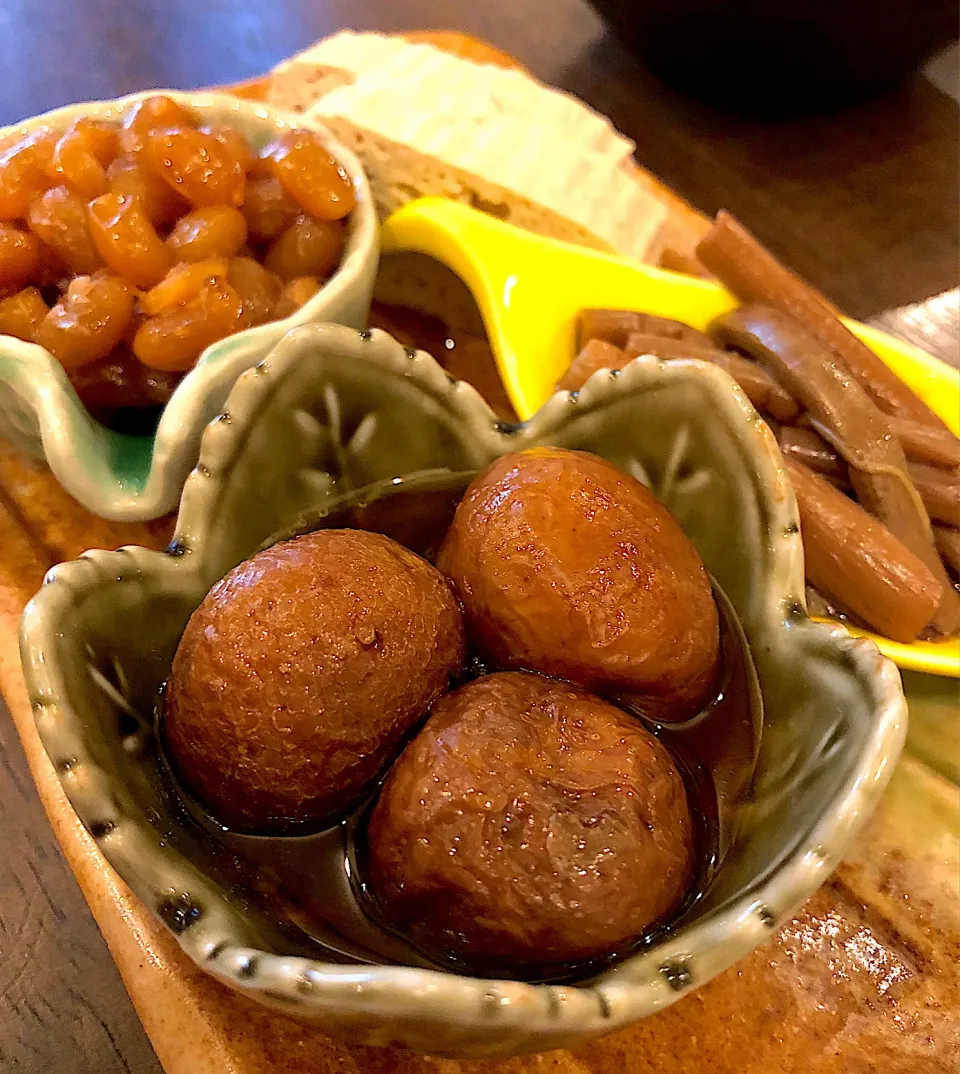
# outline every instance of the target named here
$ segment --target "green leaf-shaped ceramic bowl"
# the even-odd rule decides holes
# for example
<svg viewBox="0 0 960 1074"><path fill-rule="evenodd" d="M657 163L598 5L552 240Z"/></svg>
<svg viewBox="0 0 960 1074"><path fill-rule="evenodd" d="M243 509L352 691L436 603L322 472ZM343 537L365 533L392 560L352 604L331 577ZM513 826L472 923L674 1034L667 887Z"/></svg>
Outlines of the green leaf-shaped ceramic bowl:
<svg viewBox="0 0 960 1074"><path fill-rule="evenodd" d="M258 363L286 332L297 325L330 321L360 328L366 323L378 259L379 245L378 224L366 177L356 157L318 123L255 103L220 94L162 91L140 93L113 101L84 103L61 108L0 131L0 137L44 127L59 130L81 115L114 120L137 101L160 92L193 109L206 123L231 125L242 132L255 147L262 147L288 127L307 127L318 132L352 178L357 196L341 266L319 292L291 317L238 333L208 347L166 405L154 436L133 437L109 430L93 419L79 399L59 363L43 348L0 334L0 434L28 453L45 459L64 488L93 513L116 520L143 520L160 516L175 508L185 478L195 464L202 430L222 406L239 373Z"/></svg>
<svg viewBox="0 0 960 1074"><path fill-rule="evenodd" d="M140 548L92 552L52 570L23 616L22 657L40 734L73 806L113 867L175 934L184 951L201 967L240 992L357 1042L404 1045L423 1051L457 1056L493 1056L573 1045L655 1012L706 981L756 946L825 880L886 786L903 741L907 716L898 673L872 643L807 619L802 606L803 568L795 505L772 435L730 379L715 366L639 358L620 374L597 373L576 397L556 396L522 427L503 427L474 389L451 379L427 354L406 351L384 332L361 334L340 326L307 326L291 332L259 366L241 375L220 415L203 434L199 463L186 483L173 544L165 554ZM471 978L431 969L322 960L308 935L279 913L258 869L243 869L183 813L165 781L151 714L186 621L215 580L278 534L316 525L353 491L376 482L385 490L479 468L500 454L536 443L587 449L648 480L684 526L739 615L754 658L766 715L757 773L735 840L706 895L677 929L583 985L540 985Z"/></svg>

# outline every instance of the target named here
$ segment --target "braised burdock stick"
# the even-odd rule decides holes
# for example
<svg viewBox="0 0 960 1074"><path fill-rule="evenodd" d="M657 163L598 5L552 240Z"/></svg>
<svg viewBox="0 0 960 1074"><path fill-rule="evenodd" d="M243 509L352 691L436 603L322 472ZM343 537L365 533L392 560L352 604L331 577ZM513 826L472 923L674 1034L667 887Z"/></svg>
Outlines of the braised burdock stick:
<svg viewBox="0 0 960 1074"><path fill-rule="evenodd" d="M799 463L816 473L833 481L843 482L848 480L847 466L828 442L812 429L793 426L783 426L779 432L778 440L783 456Z"/></svg>
<svg viewBox="0 0 960 1074"><path fill-rule="evenodd" d="M878 633L902 642L913 642L935 615L942 598L942 586L924 562L901 543L889 530L825 480L788 457L784 463L795 492L799 510L807 578L818 591L849 610Z"/></svg>
<svg viewBox="0 0 960 1074"><path fill-rule="evenodd" d="M957 473L926 465L913 463L908 466L911 477L931 520L955 527L960 527L960 478Z"/></svg>
<svg viewBox="0 0 960 1074"><path fill-rule="evenodd" d="M956 471L960 465L960 441L947 430L937 431L908 419L899 419L884 415L885 420L892 434L899 440L904 453L910 463L917 463L943 469L949 472ZM814 436L818 436L813 430L798 426L793 431L799 434L807 432Z"/></svg>
<svg viewBox="0 0 960 1074"><path fill-rule="evenodd" d="M936 428L909 418L903 418L890 415L886 418L893 434L898 438L907 457L913 460L947 468L960 467L960 440L945 428Z"/></svg>
<svg viewBox="0 0 960 1074"><path fill-rule="evenodd" d="M823 295L778 262L755 237L727 212L720 210L712 227L696 248L698 259L743 303L758 303L772 307L794 318L826 347L833 350L881 409L888 414L911 418L925 425L943 429L942 422L883 362L877 355L842 324L839 313Z"/></svg>
<svg viewBox="0 0 960 1074"><path fill-rule="evenodd" d="M738 355L715 347L707 336L702 336L703 342L663 336L646 332L630 334L623 349L597 337L587 341L557 385L560 390L579 390L590 376L601 368L620 369L639 355L650 354L667 360L694 359L711 362L724 369L739 385L755 407L778 421L788 422L797 418L801 409L795 399L760 366Z"/></svg>
<svg viewBox="0 0 960 1074"><path fill-rule="evenodd" d="M705 358L721 365L740 385L757 408L780 421L790 422L799 408L787 391L759 367L742 365L737 354L717 362L715 353L707 356L699 353L699 348L712 346L713 340L697 330L671 319L630 311L591 309L582 311L577 323L578 355L593 339L627 351L628 360L640 353L653 353L665 358ZM960 440L941 424L917 421L911 418L887 415L891 431L897 436L908 459L951 468L960 466ZM577 390L592 372L604 367L621 368L624 362L616 366L600 361L589 367L578 359L557 386L569 390ZM698 349L697 353L676 348L668 351L671 341L687 341ZM590 370L582 375L580 369Z"/></svg>
<svg viewBox="0 0 960 1074"><path fill-rule="evenodd" d="M934 542L929 518L908 472L904 453L879 410L834 354L794 319L780 311L757 305L746 305L719 318L712 329L722 343L734 345L764 365L806 409L820 432L846 460L857 499L926 564L942 588L942 602L931 624L939 634L955 634L960 626L960 599L948 580Z"/></svg>
<svg viewBox="0 0 960 1074"><path fill-rule="evenodd" d="M960 526L960 470L942 468L908 461L908 472L931 520L951 526ZM842 487L849 488L848 467L828 443L813 429L784 425L777 436L783 455L791 458Z"/></svg>
<svg viewBox="0 0 960 1074"><path fill-rule="evenodd" d="M941 555L948 566L956 575L960 576L960 529L942 526L934 526L934 533L936 544Z"/></svg>
<svg viewBox="0 0 960 1074"><path fill-rule="evenodd" d="M629 361L623 350L611 343L598 338L591 338L581 348L570 366L557 384L557 390L578 391L592 374L604 368L614 370L622 369Z"/></svg>
<svg viewBox="0 0 960 1074"><path fill-rule="evenodd" d="M708 361L725 370L739 385L756 409L781 422L788 422L797 418L801 410L795 399L760 366L739 355L712 345L702 345L684 340L664 339L636 332L629 337L625 349L628 359L644 354L652 354L668 360L687 358Z"/></svg>
<svg viewBox="0 0 960 1074"><path fill-rule="evenodd" d="M578 352L592 339L602 340L622 349L632 333L642 333L661 338L686 340L708 346L712 345L710 339L703 333L679 321L647 313L612 309L584 309L579 313L576 329L576 348Z"/></svg>

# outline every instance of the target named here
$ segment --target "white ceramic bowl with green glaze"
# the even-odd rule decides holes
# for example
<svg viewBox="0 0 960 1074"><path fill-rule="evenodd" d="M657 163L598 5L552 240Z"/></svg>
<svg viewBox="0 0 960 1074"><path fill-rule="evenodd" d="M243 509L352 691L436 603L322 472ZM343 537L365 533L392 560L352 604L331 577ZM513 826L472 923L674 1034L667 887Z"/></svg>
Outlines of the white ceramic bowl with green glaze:
<svg viewBox="0 0 960 1074"><path fill-rule="evenodd" d="M45 126L59 130L81 115L114 120L140 99L162 93L194 110L205 122L232 125L258 149L292 126L318 131L331 153L351 175L358 201L350 218L344 255L339 269L310 301L288 318L237 333L206 348L195 368L183 379L162 414L155 436L130 436L104 428L83 406L60 364L43 348L0 334L0 433L23 451L45 460L66 490L93 513L115 520L145 520L165 514L176 506L186 476L195 464L202 430L221 407L238 375L258 362L285 333L296 325L329 321L360 328L366 323L379 254L379 228L366 177L356 157L321 125L301 117L227 95L154 90L111 101L82 103L55 110L0 131L0 137Z"/></svg>
<svg viewBox="0 0 960 1074"><path fill-rule="evenodd" d="M619 374L597 373L576 396L556 395L524 426L502 426L473 388L452 380L428 355L406 351L384 333L361 334L338 326L308 326L288 334L259 367L240 376L221 416L204 431L199 464L186 482L173 544L166 554L140 548L92 552L53 569L24 614L20 649L38 729L70 801L112 866L169 928L196 965L255 999L358 1043L400 1044L429 1053L472 1057L499 1056L579 1044L663 1009L761 944L826 879L883 793L905 738L906 712L898 672L870 641L852 639L842 628L808 621L803 608L804 576L795 502L773 437L734 382L715 366L640 357ZM304 933L278 915L258 886L258 870L239 870L179 808L164 780L151 713L186 621L211 586L231 568L281 533L314 527L354 490L379 481L381 493L405 475L475 471L499 455L539 443L591 450L647 480L683 525L738 613L754 658L765 714L757 772L734 841L706 895L678 928L581 985L535 985L404 966L335 963L321 958Z"/></svg>

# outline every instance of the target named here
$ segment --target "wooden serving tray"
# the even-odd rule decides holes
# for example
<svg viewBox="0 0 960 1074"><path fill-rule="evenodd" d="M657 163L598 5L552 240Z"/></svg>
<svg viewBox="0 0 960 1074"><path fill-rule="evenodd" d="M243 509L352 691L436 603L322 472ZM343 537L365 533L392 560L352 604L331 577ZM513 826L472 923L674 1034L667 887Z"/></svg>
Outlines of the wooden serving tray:
<svg viewBox="0 0 960 1074"><path fill-rule="evenodd" d="M960 862L958 764L955 687L921 675L907 678L911 707L910 752L900 763L882 807L844 865L772 941L710 984L659 1015L581 1049L504 1061L474 1062L427 1058L341 1043L244 1000L198 970L181 953L175 941L108 866L70 808L37 735L20 668L17 635L20 613L49 567L88 548L136 543L162 549L172 531L172 519L146 524L117 524L95 518L70 499L47 470L22 458L0 440L0 689L12 714L48 816L104 936L166 1074L416 1074L617 1074L639 1072L711 1071L715 1074L773 1074L777 1072L947 1074L960 1064L960 978ZM706 222L644 172L637 176L670 203L677 255L687 253ZM466 56L509 62L509 58L458 34L429 38ZM263 91L263 82L241 88L249 96Z"/></svg>

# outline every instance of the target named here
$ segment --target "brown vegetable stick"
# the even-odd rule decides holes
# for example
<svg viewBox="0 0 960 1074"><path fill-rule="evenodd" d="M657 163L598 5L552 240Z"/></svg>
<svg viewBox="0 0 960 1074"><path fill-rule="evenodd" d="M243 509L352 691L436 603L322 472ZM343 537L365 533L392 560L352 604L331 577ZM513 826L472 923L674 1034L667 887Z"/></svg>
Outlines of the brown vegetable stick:
<svg viewBox="0 0 960 1074"><path fill-rule="evenodd" d="M950 635L960 629L960 597L951 587L933 541L929 518L907 471L906 460L898 441L891 435L886 420L861 387L832 352L790 316L769 307L748 304L719 318L713 330L723 343L733 344L762 363L804 405L820 430L846 460L850 468L850 478L859 501L928 566L942 587L943 602L933 622L935 631Z"/></svg>
<svg viewBox="0 0 960 1074"><path fill-rule="evenodd" d="M960 527L960 475L954 472L922 464L913 463L908 465L910 474L931 519L949 526Z"/></svg>
<svg viewBox="0 0 960 1074"><path fill-rule="evenodd" d="M730 214L720 210L710 230L697 246L697 258L742 302L768 305L796 319L826 347L832 350L884 412L913 419L922 424L942 429L942 422L882 361L875 353L848 330L839 319L839 312L823 295L781 264L759 241Z"/></svg>
<svg viewBox="0 0 960 1074"><path fill-rule="evenodd" d="M592 374L602 369L621 369L629 362L622 350L610 343L603 340L594 338L589 340L581 349L564 375L557 383L557 390L578 391Z"/></svg>
<svg viewBox="0 0 960 1074"><path fill-rule="evenodd" d="M811 429L793 426L784 426L780 431L778 441L783 455L805 466L814 472L829 479L843 481L848 479L847 466L838 456L831 446L817 433Z"/></svg>
<svg viewBox="0 0 960 1074"><path fill-rule="evenodd" d="M960 575L960 530L942 526L934 526L934 534L936 543L941 555L948 566L956 575Z"/></svg>
<svg viewBox="0 0 960 1074"><path fill-rule="evenodd" d="M630 335L634 333L644 333L670 339L684 339L710 347L711 341L705 334L679 321L641 312L603 309L583 309L577 318L576 346L578 353L592 339L602 340L620 348L624 347Z"/></svg>
<svg viewBox="0 0 960 1074"><path fill-rule="evenodd" d="M737 382L755 407L779 421L790 421L798 416L800 408L796 401L760 366L738 355L721 350L710 343L705 335L706 344L647 333L634 332L629 336L625 347L621 350L609 342L595 338L587 341L556 387L561 390L579 390L591 375L602 368L621 369L638 355L651 354L667 360L680 359L694 359L708 361L721 367Z"/></svg>
<svg viewBox="0 0 960 1074"><path fill-rule="evenodd" d="M941 434L911 421L885 416L890 430L900 442L906 457L910 462L918 462L950 470L960 467L960 441L946 430ZM795 428L807 428L799 423L810 421L805 415L801 415Z"/></svg>
<svg viewBox="0 0 960 1074"><path fill-rule="evenodd" d="M724 369L739 385L755 407L779 421L791 421L799 415L800 407L794 398L768 373L757 364L736 354L719 349L707 340L706 345L686 340L666 339L643 333L633 333L628 339L624 349L628 359L644 354L652 354L665 359L697 359L711 362Z"/></svg>
<svg viewBox="0 0 960 1074"><path fill-rule="evenodd" d="M935 465L952 468L960 466L960 440L945 428L936 428L910 419L889 415L887 419L891 430L900 441L906 455L910 459Z"/></svg>
<svg viewBox="0 0 960 1074"><path fill-rule="evenodd" d="M949 526L960 526L960 471L941 468L919 463L908 462L908 471L931 520L942 522ZM849 489L848 468L844 462L821 436L812 429L784 425L780 431L778 439L783 455L801 463L839 487Z"/></svg>
<svg viewBox="0 0 960 1074"><path fill-rule="evenodd" d="M623 350L628 362L640 355L652 355L669 360L678 359L693 359L712 361L716 356L724 353L706 337L701 341L697 341L666 337L647 332L633 332L628 338Z"/></svg>
<svg viewBox="0 0 960 1074"><path fill-rule="evenodd" d="M797 498L808 580L818 590L852 612L877 633L904 643L915 640L935 615L942 598L942 586L930 569L885 527L828 482L794 460L784 461Z"/></svg>

